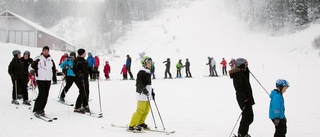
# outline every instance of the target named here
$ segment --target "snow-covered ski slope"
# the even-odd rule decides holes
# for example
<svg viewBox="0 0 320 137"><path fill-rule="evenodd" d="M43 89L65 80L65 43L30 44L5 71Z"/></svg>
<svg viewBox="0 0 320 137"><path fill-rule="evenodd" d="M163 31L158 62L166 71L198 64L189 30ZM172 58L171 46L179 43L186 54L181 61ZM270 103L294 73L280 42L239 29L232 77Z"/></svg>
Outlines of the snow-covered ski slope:
<svg viewBox="0 0 320 137"><path fill-rule="evenodd" d="M1 43L0 72L2 91L0 102L2 113L0 119L0 136L13 137L19 136L32 137L46 136L51 137L68 137L72 136L83 137L91 136L98 137L102 136L115 137L148 136L159 137L165 134L149 132L141 134L128 133L124 129L111 127L111 123L122 125L129 124L132 114L136 110L135 91L135 81L120 81L121 77L120 72L122 66L125 62L127 54L131 55L133 62L132 70L135 76L140 67L138 53L145 51L146 55L152 57L155 62L157 79L152 81L158 106L167 131L177 131L169 136L184 137L191 137L228 136L240 113L235 97L235 92L230 78L226 76L216 77L202 77L208 74L206 65L208 56L213 56L218 64L224 56L229 63L231 58L243 57L248 59L250 68L252 72L269 92L273 89L278 78L287 79L290 83L290 87L284 95L288 122L288 131L287 136L294 137L317 137L320 132L320 109L318 83L320 61L317 50L312 49L311 42L319 35L320 25L313 25L307 29L292 35L273 37L250 32L241 22L227 13L222 0L201 0L193 2L190 6L180 9L167 9L160 15L149 21L135 23L131 32L115 48L120 58L101 57L101 65L107 59L111 64L111 81L100 81L103 118L96 118L81 114L73 113L73 108L57 102L61 82L57 85L52 85L46 109L46 114L51 117L56 117L60 120L49 123L35 118L29 119L32 115L27 106L21 105L17 108L10 103L12 86L7 70L12 57L11 52L15 49L31 51L32 58L41 53L41 49ZM269 99L268 95L252 76L251 83L256 103L254 107L255 118L249 132L253 137L268 137L273 136L274 128L268 117ZM164 65L161 61L171 58L171 75L176 76L175 64L181 59L185 62L186 57L191 61L192 80L188 78L167 80L159 79L164 77ZM93 112L99 113L98 82L90 82L90 107ZM68 103L75 103L78 94L78 90L74 84L69 91L66 98ZM63 53L51 50L50 53L57 63ZM153 109L156 119L158 129L163 129L155 108ZM155 128L150 112L146 122L150 127ZM216 65L218 72L221 76L220 65ZM30 90L29 92L30 99L34 98Z"/></svg>

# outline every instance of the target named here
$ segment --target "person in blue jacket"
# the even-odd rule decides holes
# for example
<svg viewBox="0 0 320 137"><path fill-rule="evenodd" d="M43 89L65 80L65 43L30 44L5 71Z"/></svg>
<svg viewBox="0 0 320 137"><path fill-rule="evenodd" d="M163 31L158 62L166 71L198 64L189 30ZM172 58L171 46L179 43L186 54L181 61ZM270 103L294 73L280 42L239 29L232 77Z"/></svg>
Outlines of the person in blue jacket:
<svg viewBox="0 0 320 137"><path fill-rule="evenodd" d="M284 102L283 93L285 93L289 86L289 82L286 80L282 79L278 79L276 82L276 89L272 90L271 94L270 95L271 100L270 101L269 113L269 117L272 121L275 126L275 130L274 137L285 137L287 131L287 127L286 125L287 121L285 115L285 109Z"/></svg>
<svg viewBox="0 0 320 137"><path fill-rule="evenodd" d="M128 72L130 76L130 80L134 80L134 78L131 71L131 58L128 54L126 57L127 57L126 63L127 71Z"/></svg>
<svg viewBox="0 0 320 137"><path fill-rule="evenodd" d="M60 65L60 66L62 69L66 69L66 77L65 75L66 80L66 84L62 92L61 93L60 98L60 102L65 102L65 95L68 91L72 85L74 82L75 84L75 75L73 71L73 64L76 57L76 53L75 52L71 52L67 59L63 62Z"/></svg>
<svg viewBox="0 0 320 137"><path fill-rule="evenodd" d="M93 58L95 57L93 57L91 52L88 52L87 63L88 61L89 68L89 72L90 80L95 80L93 74L94 67L96 63L95 59Z"/></svg>

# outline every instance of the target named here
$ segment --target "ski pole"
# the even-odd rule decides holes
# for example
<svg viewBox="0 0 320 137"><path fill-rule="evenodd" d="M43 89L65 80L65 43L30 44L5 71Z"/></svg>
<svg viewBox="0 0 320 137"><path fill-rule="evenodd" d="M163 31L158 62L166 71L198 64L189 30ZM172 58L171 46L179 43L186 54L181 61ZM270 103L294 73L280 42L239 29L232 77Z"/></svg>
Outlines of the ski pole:
<svg viewBox="0 0 320 137"><path fill-rule="evenodd" d="M32 100L33 101L35 97L34 96L35 89L34 85L33 80L29 80L31 81L32 93L32 98L31 102L32 104ZM30 118L32 121L33 117L32 118L33 111L33 107L35 107L31 104L30 111ZM34 103L33 102L33 104L34 104Z"/></svg>
<svg viewBox="0 0 320 137"><path fill-rule="evenodd" d="M99 101L100 113L102 117L102 110L101 101L100 88L100 84L99 83L100 79L99 74L97 74L98 80L98 87Z"/></svg>
<svg viewBox="0 0 320 137"><path fill-rule="evenodd" d="M154 123L156 131L157 130L157 126L155 120L153 112L150 101L149 96L147 96L148 101L150 108L152 116Z"/></svg>
<svg viewBox="0 0 320 137"><path fill-rule="evenodd" d="M242 113L245 108L244 106L243 109L241 111L240 115L239 115L237 120L234 126L233 127L232 131L230 133L229 137L231 137L234 130L236 126L239 121L239 120L242 115Z"/></svg>
<svg viewBox="0 0 320 137"><path fill-rule="evenodd" d="M255 77L251 71L249 71L250 73L260 85L269 96L270 94L269 93L263 86L256 77Z"/></svg>
<svg viewBox="0 0 320 137"><path fill-rule="evenodd" d="M17 80L15 78L15 98L17 102ZM16 104L16 109L18 109L18 104Z"/></svg>
<svg viewBox="0 0 320 137"><path fill-rule="evenodd" d="M159 116L162 123L163 129L165 130L164 122L163 121L161 116L157 105L155 99L153 100L157 110Z"/></svg>

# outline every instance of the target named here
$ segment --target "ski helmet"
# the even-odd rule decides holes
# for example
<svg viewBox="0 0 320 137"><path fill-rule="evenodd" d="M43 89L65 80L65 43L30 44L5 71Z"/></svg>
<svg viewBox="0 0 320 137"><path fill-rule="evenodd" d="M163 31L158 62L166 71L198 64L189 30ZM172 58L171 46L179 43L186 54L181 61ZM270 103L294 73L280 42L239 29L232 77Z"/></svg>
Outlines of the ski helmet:
<svg viewBox="0 0 320 137"><path fill-rule="evenodd" d="M14 50L13 52L12 50L12 55L15 56L19 54L20 54L22 53L18 50Z"/></svg>
<svg viewBox="0 0 320 137"><path fill-rule="evenodd" d="M276 87L289 87L289 82L286 80L282 79L278 79L276 82Z"/></svg>
<svg viewBox="0 0 320 137"><path fill-rule="evenodd" d="M234 62L236 67L240 67L242 64L246 64L247 62L247 60L243 58L237 58Z"/></svg>
<svg viewBox="0 0 320 137"><path fill-rule="evenodd" d="M30 50L29 52L28 50L23 53L27 55L30 57Z"/></svg>
<svg viewBox="0 0 320 137"><path fill-rule="evenodd" d="M144 64L148 61L151 61L152 63L152 59L150 57L146 56L144 56L141 60L141 65L144 66L146 65Z"/></svg>

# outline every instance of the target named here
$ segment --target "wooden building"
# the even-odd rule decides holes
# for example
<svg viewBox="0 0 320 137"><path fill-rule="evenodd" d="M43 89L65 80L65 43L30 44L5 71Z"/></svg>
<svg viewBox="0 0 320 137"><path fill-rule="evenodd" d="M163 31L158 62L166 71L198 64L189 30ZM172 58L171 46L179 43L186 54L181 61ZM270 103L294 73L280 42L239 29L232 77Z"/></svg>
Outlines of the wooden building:
<svg viewBox="0 0 320 137"><path fill-rule="evenodd" d="M51 50L52 49L57 50L70 52L71 51L75 51L75 46L67 42L61 38L55 35L48 30L41 26L8 10L5 11L0 13L0 42L9 43L13 43L26 46L33 47L38 47L42 48L44 46L49 46Z"/></svg>

